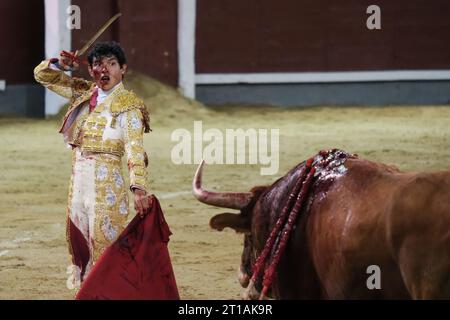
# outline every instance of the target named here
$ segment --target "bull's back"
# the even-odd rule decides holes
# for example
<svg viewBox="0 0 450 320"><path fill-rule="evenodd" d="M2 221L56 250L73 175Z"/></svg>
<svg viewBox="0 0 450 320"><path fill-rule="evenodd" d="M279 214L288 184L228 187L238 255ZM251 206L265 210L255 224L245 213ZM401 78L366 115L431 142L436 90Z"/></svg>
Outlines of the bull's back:
<svg viewBox="0 0 450 320"><path fill-rule="evenodd" d="M357 159L349 159L346 164L348 171L336 180L325 195L321 195L315 199L309 213L306 230L314 265L328 297L333 298L402 298L420 296L426 283L434 283L443 276L443 270L449 267L449 242L448 235L449 223L448 206L450 186L448 175L401 173L396 169L383 164ZM367 285L368 278L379 270L381 279L381 289L369 289ZM418 272L423 267L434 271ZM443 184L448 191L444 191L438 186ZM433 255L430 250L436 250Z"/></svg>

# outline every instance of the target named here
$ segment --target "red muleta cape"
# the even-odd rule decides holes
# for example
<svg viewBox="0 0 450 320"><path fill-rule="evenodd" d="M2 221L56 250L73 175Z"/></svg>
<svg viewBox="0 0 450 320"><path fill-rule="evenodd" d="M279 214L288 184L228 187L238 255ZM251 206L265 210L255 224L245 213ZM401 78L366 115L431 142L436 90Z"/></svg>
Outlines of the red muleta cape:
<svg viewBox="0 0 450 320"><path fill-rule="evenodd" d="M106 249L95 265L82 285L76 297L77 300L98 299L129 300L146 300L150 299L163 300L173 300L180 299L167 246L171 232L166 222L158 200L153 195L153 205L150 213L141 219L138 215L132 220L114 243Z"/></svg>

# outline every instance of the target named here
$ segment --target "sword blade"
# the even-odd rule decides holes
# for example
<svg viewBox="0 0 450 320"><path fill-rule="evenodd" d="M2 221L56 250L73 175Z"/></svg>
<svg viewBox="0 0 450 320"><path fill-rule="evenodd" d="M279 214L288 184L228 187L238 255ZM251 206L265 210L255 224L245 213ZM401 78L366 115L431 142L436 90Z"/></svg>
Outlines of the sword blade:
<svg viewBox="0 0 450 320"><path fill-rule="evenodd" d="M121 13L118 13L115 15L106 22L97 32L82 48L77 51L77 56L80 56L86 52L87 50L100 36L113 22L121 16Z"/></svg>

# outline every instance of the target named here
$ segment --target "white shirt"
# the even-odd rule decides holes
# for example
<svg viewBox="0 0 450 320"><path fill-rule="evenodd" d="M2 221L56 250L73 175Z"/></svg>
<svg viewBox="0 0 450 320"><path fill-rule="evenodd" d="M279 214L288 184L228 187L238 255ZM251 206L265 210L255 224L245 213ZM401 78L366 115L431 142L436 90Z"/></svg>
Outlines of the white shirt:
<svg viewBox="0 0 450 320"><path fill-rule="evenodd" d="M119 83L109 90L105 91L100 88L97 87L98 89L97 105L102 103L109 95L110 94L123 82L119 82Z"/></svg>

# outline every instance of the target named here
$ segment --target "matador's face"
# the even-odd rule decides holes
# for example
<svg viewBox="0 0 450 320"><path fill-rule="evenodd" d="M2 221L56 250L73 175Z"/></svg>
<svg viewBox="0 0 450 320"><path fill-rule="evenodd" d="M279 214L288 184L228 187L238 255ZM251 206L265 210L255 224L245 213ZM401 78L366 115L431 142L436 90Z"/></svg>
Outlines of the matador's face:
<svg viewBox="0 0 450 320"><path fill-rule="evenodd" d="M121 82L124 75L126 71L127 65L125 64L121 67L116 57L114 56L104 56L99 59L95 58L93 59L92 66L88 66L89 73L96 83L99 88L106 91L112 89L116 85Z"/></svg>

